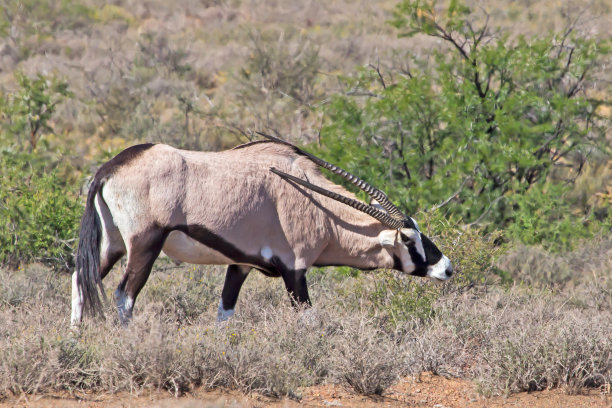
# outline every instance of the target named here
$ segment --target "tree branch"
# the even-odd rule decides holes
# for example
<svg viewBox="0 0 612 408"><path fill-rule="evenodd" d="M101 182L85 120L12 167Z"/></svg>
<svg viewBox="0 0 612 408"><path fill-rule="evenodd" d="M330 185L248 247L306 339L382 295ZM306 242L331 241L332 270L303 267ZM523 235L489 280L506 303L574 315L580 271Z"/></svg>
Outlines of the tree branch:
<svg viewBox="0 0 612 408"><path fill-rule="evenodd" d="M380 71L379 66L379 61L378 61L376 66L370 63L368 66L375 70L377 73L382 86L383 86L383 89L386 89L386 85L382 74Z"/></svg>
<svg viewBox="0 0 612 408"><path fill-rule="evenodd" d="M490 211L492 208L494 204L495 204L503 198L503 195L502 195L491 201L489 205L486 209L474 222L467 224L469 226L476 225L480 224L480 223Z"/></svg>
<svg viewBox="0 0 612 408"><path fill-rule="evenodd" d="M400 133L400 145L398 148L404 172L405 173L408 180L412 180L411 174L408 167L404 157L404 138L405 132L402 127L401 121L398 121L397 124L398 129Z"/></svg>
<svg viewBox="0 0 612 408"><path fill-rule="evenodd" d="M462 192L465 185L468 181L472 180L471 176L467 176L463 181L458 189L450 196L439 204L433 206L429 211L433 211L441 208L449 203L455 198Z"/></svg>
<svg viewBox="0 0 612 408"><path fill-rule="evenodd" d="M586 67L578 80L572 87L568 92L567 95L568 98L572 98L574 96L580 91L581 87L581 86L588 71L593 65L593 63L592 63Z"/></svg>

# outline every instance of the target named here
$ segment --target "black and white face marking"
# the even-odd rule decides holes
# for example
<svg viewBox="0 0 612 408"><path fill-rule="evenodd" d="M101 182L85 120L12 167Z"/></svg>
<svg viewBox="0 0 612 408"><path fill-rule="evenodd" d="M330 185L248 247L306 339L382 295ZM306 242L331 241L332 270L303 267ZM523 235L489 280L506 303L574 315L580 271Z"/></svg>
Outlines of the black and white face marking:
<svg viewBox="0 0 612 408"><path fill-rule="evenodd" d="M453 275L453 270L449 259L441 253L441 252L430 239L419 231L417 223L411 217L405 221L406 227L398 231L391 230L383 231L379 236L381 245L394 248L399 251L395 257L395 268L401 270L405 273L415 276L426 277L440 281L448 280Z"/></svg>
<svg viewBox="0 0 612 408"><path fill-rule="evenodd" d="M453 269L449 259L444 255L441 252L431 240L427 236L420 234L425 252L427 263L427 272L426 276L442 281L449 279L453 273Z"/></svg>
<svg viewBox="0 0 612 408"><path fill-rule="evenodd" d="M421 266L427 264L427 258L423 244L422 239L422 234L416 229L409 228L405 228L400 231L400 238L403 245L407 247L412 262L415 266L415 269L417 269Z"/></svg>
<svg viewBox="0 0 612 408"><path fill-rule="evenodd" d="M415 230L416 229L420 234L421 232L417 223L415 219L411 217L409 217L412 222L413 222Z"/></svg>

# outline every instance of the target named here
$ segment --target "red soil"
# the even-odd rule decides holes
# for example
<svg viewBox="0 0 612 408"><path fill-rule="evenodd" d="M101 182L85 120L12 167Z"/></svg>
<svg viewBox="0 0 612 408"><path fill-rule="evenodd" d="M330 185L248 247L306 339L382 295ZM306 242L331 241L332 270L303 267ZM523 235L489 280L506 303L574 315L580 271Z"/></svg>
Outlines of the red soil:
<svg viewBox="0 0 612 408"><path fill-rule="evenodd" d="M122 393L113 395L99 394L89 394L79 395L77 399L66 394L24 396L6 401L0 402L0 407L67 408L81 407L86 408L153 408L238 407L401 407L430 408L485 408L518 407L549 408L565 407L570 408L612 408L612 396L609 389L593 390L581 395L569 395L562 390L556 390L515 394L508 397L497 397L485 399L477 394L474 384L461 379L449 379L425 373L418 378L406 378L390 388L383 397L367 397L353 393L341 386L333 385L324 385L303 389L301 401L286 399L281 400L268 398L256 394L247 396L235 391L211 391L197 390L187 395L177 398L161 391L144 393L138 396Z"/></svg>

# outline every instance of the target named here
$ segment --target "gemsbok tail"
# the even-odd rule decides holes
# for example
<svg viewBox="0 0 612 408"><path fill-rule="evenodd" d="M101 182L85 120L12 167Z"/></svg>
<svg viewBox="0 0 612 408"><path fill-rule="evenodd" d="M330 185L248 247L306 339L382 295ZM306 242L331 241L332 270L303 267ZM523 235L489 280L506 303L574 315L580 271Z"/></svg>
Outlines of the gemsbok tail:
<svg viewBox="0 0 612 408"><path fill-rule="evenodd" d="M101 230L101 222L95 206L95 199L103 184L96 176L91 185L88 194L85 211L80 224L79 241L76 257L77 285L83 299L84 307L90 311L94 315L98 313L102 315L102 304L99 293L100 291L104 300L106 303L106 297L101 280L100 269L100 252Z"/></svg>

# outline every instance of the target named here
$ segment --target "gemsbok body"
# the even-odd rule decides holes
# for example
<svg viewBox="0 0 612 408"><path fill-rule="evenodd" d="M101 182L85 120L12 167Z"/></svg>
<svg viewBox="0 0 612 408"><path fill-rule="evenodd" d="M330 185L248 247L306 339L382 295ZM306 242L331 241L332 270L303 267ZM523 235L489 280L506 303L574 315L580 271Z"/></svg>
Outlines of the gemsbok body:
<svg viewBox="0 0 612 408"><path fill-rule="evenodd" d="M282 140L267 135L268 140L248 143L223 152L201 152L181 150L162 144L143 144L128 148L106 163L98 170L91 184L81 225L75 272L72 279L72 327L79 325L86 305L95 313L101 309L100 291L104 295L102 281L117 261L127 254L125 272L114 294L120 321L124 325L129 322L136 298L149 277L154 262L162 250L172 259L193 264L229 264L218 308L218 320L225 320L233 315L240 288L253 267L268 276L282 277L293 304L310 303L305 273L310 266L348 266L364 270L383 268L394 269L408 274L442 280L448 279L453 273L449 259L419 230L415 221L401 213L382 192L354 176ZM323 177L320 166L344 177L370 195L372 206L357 200L354 195Z"/></svg>

